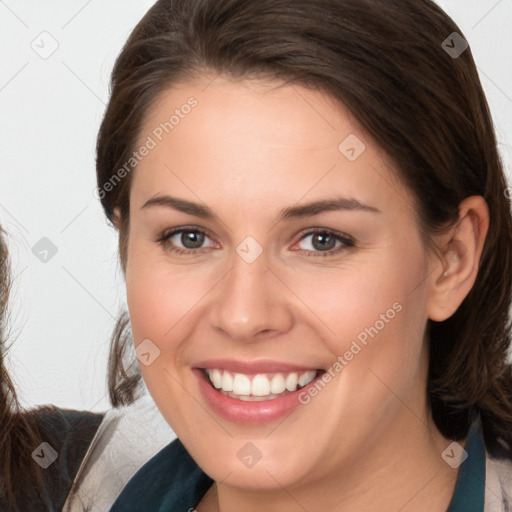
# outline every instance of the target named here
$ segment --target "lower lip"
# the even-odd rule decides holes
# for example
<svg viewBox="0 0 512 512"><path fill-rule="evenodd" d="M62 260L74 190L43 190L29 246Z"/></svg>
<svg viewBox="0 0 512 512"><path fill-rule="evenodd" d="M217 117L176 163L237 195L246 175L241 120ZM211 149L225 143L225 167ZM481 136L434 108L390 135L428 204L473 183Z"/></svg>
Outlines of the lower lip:
<svg viewBox="0 0 512 512"><path fill-rule="evenodd" d="M313 386L322 375L321 373L310 383L302 388L281 397L263 401L244 401L235 399L225 395L215 389L209 382L201 369L193 368L193 372L198 380L200 389L206 401L213 411L225 419L229 421L241 424L262 424L281 419L289 414L297 407L302 405L298 398L301 393L307 392L309 386Z"/></svg>

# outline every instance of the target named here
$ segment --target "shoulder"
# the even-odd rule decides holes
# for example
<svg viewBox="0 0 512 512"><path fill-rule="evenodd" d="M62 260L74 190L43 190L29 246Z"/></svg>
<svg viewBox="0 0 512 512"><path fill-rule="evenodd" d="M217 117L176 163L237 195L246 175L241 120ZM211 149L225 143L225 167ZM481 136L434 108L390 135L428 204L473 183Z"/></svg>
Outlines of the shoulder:
<svg viewBox="0 0 512 512"><path fill-rule="evenodd" d="M84 457L75 479L72 491L69 496L64 511L69 512L81 511L87 508L108 510L125 485L140 467L176 437L149 397L142 397L130 406L110 410L106 413Z"/></svg>
<svg viewBox="0 0 512 512"><path fill-rule="evenodd" d="M65 449L67 453L72 452L80 453L86 451L89 444L95 435L104 418L104 413L96 413L67 409L63 409L51 406L45 406L30 413L34 424L41 435L50 445L52 440L61 450ZM61 459L60 463L71 462L67 457L65 461Z"/></svg>
<svg viewBox="0 0 512 512"><path fill-rule="evenodd" d="M69 490L82 461L104 418L104 413L95 413L50 407L46 407L36 411L34 421L41 435L41 442L40 449L48 459L44 461L45 465L50 459L55 457L55 461L46 468L42 466L45 471L45 476L51 478L52 483L61 483L65 486L62 491ZM37 457L37 452L33 457Z"/></svg>
<svg viewBox="0 0 512 512"><path fill-rule="evenodd" d="M47 502L51 503L57 510L61 510L83 458L103 419L103 414L57 408L53 406L44 406L33 410L21 413L34 430L35 438L33 451L27 455L31 464L37 464L41 480L41 489L33 482L20 483L19 504L27 510L47 510Z"/></svg>
<svg viewBox="0 0 512 512"><path fill-rule="evenodd" d="M486 479L485 502L485 512L512 512L512 457L506 446L498 442L486 446Z"/></svg>

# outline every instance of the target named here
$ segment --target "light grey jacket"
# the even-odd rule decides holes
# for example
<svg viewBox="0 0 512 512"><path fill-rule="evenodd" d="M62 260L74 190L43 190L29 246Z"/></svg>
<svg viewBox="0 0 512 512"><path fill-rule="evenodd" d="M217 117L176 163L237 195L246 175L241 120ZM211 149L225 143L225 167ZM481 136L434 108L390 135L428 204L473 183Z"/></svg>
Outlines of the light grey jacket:
<svg viewBox="0 0 512 512"><path fill-rule="evenodd" d="M102 511L107 512L128 481L142 465L173 440L176 436L159 412L149 394L145 394L132 405L108 411L96 433L82 462L74 481L73 487L63 508L64 512Z"/></svg>
<svg viewBox="0 0 512 512"><path fill-rule="evenodd" d="M492 455L486 448L486 477L485 500L485 507L484 512L512 512L512 460L506 456L504 450L499 453L495 450ZM502 456L499 459L498 455Z"/></svg>

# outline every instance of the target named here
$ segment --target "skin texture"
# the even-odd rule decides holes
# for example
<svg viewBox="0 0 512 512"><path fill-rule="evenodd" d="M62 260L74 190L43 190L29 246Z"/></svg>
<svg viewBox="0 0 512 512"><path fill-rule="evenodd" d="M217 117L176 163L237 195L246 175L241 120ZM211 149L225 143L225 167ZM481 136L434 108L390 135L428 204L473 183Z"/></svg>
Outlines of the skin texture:
<svg viewBox="0 0 512 512"><path fill-rule="evenodd" d="M435 239L440 249L438 257L427 250L420 234L413 198L397 180L391 162L344 107L322 93L295 85L207 76L165 91L148 113L140 137L141 142L192 95L199 103L144 157L133 172L126 272L127 295L135 346L149 338L161 352L149 366L141 365L145 383L161 412L203 470L217 481L197 510L245 511L368 510L445 511L450 501L457 475L440 456L451 441L443 438L429 416L426 395L428 359L425 329L428 318L440 321L453 314L473 285L488 224L486 203L479 196L466 199L460 206L460 220L456 227ZM350 348L352 341L397 303L402 307L316 397L281 420L262 425L243 425L220 418L206 405L191 369L199 361L212 358L230 358L247 361L269 359L326 369ZM355 199L380 210L376 212L352 210L322 212L314 216L278 221L281 209L341 196ZM208 206L217 217L206 220L162 205L142 208L148 200L165 194ZM164 233L178 227L199 228L207 232L202 248L177 255L171 247L184 248L179 233L164 244L156 240ZM317 227L352 238L353 248L338 242L326 257L310 232ZM350 162L337 146L352 133L366 145L359 157ZM250 235L264 251L250 264L236 253L237 246ZM261 459L251 469L242 464L236 453L249 441L261 452Z"/></svg>

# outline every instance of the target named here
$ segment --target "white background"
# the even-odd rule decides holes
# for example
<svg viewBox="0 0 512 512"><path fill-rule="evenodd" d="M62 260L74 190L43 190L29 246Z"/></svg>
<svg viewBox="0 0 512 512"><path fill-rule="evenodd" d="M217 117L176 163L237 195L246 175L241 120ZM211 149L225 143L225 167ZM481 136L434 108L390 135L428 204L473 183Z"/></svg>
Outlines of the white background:
<svg viewBox="0 0 512 512"><path fill-rule="evenodd" d="M2 177L0 189L0 223L8 230L14 280L11 308L11 343L8 364L25 406L50 403L69 408L103 410L108 407L106 391L106 368L109 339L117 313L124 301L123 278L118 264L116 234L106 223L99 203L93 195L95 184L94 151L96 135L108 97L108 79L115 59L131 30L153 2L149 0L68 0L39 2L35 0L0 0L0 170ZM507 170L511 174L512 148L512 0L445 0L439 2L461 28L472 49L495 121L501 150ZM31 248L43 237L49 238L59 251L45 264L35 257ZM39 36L45 30L58 44L57 51L44 60L30 47L44 37L46 49L52 44L50 36Z"/></svg>

